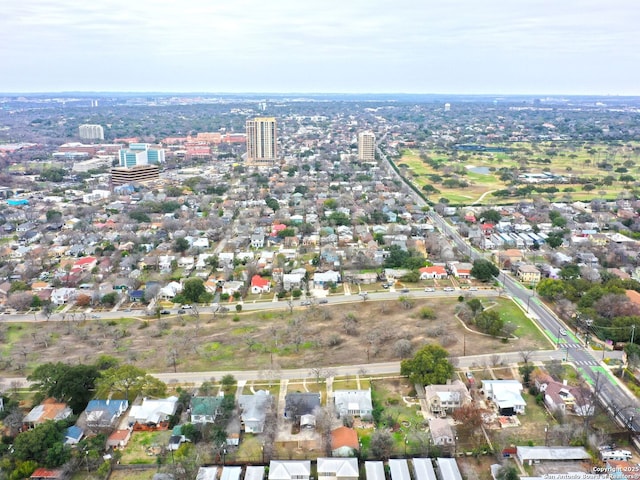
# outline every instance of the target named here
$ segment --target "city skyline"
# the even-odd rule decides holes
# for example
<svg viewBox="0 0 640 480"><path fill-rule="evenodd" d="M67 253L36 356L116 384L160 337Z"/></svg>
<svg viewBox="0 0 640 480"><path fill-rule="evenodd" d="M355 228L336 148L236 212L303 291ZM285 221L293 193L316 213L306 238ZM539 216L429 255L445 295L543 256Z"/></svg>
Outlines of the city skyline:
<svg viewBox="0 0 640 480"><path fill-rule="evenodd" d="M3 67L0 92L45 92L92 91L115 92L153 91L188 92L275 92L497 94L640 95L636 79L640 63L640 37L636 32L640 4L621 0L604 3L588 0L527 0L522 2L487 0L481 6L470 0L451 2L418 2L407 0L295 1L285 0L269 3L246 0L235 2L188 0L182 4L112 1L79 5L68 0L28 0L5 7L0 26L7 40L0 49L0 63Z"/></svg>

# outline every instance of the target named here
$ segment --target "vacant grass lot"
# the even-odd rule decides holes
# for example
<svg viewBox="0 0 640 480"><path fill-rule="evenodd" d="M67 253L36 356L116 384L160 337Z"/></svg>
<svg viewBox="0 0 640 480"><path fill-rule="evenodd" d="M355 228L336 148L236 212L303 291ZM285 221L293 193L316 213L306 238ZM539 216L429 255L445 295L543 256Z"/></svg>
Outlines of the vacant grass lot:
<svg viewBox="0 0 640 480"><path fill-rule="evenodd" d="M504 343L496 339L467 332L454 315L457 299L439 298L415 299L407 309L398 300L361 302L351 304L314 306L295 309L292 314L286 309L272 312L244 313L216 317L201 315L199 319L191 315L157 319L132 319L101 321L94 320L0 325L5 339L0 373L8 376L27 375L38 364L62 359L70 363L89 363L104 355L110 355L151 372L167 372L174 369L166 352L175 350L177 354L176 371L196 371L253 369L262 371L264 384L275 378L280 368L307 368L400 360L393 346L399 340L408 338L414 350L427 343L442 343L454 356L463 354L463 334L466 335L466 355L549 348L549 344L522 313L510 300L499 299L497 307L506 320L516 323L518 339ZM422 319L419 312L426 305L437 314L435 319Z"/></svg>
<svg viewBox="0 0 640 480"><path fill-rule="evenodd" d="M134 432L128 445L123 451L123 455L121 459L121 464L156 464L157 455L161 453L163 448L167 446L172 432L166 430L165 431L149 432Z"/></svg>

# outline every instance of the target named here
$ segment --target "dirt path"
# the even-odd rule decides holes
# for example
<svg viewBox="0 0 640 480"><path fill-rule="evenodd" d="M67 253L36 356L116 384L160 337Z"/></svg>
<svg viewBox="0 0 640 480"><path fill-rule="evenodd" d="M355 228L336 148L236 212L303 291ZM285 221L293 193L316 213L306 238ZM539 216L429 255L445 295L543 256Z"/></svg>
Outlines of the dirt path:
<svg viewBox="0 0 640 480"><path fill-rule="evenodd" d="M483 193L478 199L474 201L471 205L475 205L483 201L485 196L492 193L496 191L497 190L490 190L488 191Z"/></svg>

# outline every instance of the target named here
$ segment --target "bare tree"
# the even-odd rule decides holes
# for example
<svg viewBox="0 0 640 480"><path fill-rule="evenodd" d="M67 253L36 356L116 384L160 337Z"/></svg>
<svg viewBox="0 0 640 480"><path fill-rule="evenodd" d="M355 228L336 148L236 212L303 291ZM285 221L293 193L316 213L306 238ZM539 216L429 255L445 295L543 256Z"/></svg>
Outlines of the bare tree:
<svg viewBox="0 0 640 480"><path fill-rule="evenodd" d="M489 357L491 366L495 368L496 367L500 365L501 365L502 361L501 356L497 354L494 354Z"/></svg>
<svg viewBox="0 0 640 480"><path fill-rule="evenodd" d="M412 346L410 341L406 339L400 339L395 342L393 349L395 356L401 358L407 358L411 356L412 352Z"/></svg>
<svg viewBox="0 0 640 480"><path fill-rule="evenodd" d="M521 357L523 362L526 364L528 364L531 359L533 352L532 350L520 350L519 353Z"/></svg>

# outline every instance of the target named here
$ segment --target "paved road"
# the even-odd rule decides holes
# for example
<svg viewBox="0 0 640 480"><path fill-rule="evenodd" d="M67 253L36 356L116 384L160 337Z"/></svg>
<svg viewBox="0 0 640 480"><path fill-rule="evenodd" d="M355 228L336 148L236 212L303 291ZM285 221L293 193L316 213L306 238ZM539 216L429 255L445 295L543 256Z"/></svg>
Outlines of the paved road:
<svg viewBox="0 0 640 480"><path fill-rule="evenodd" d="M581 375L596 391L601 401L621 423L636 432L640 432L640 405L637 400L593 355L590 351L584 348L583 341L574 336L563 322L536 296L535 292L523 286L504 271L499 274L498 280L503 284L505 291L523 306L534 320L563 354L564 358L574 364ZM434 212L430 212L430 217L436 226L448 237L452 240L460 251L468 252L472 260L483 258L483 254L472 248L468 244L453 227L446 223L443 218Z"/></svg>
<svg viewBox="0 0 640 480"><path fill-rule="evenodd" d="M219 380L225 375L231 374L239 381L273 381L315 378L315 374L308 368L296 369L224 371L161 373L151 374L155 377L168 384L177 383L198 385L205 381L213 379ZM332 376L371 376L400 374L400 361L362 364L343 366L330 366L320 368L325 372L330 372ZM499 354L497 358L493 354L488 354L459 357L452 359L458 368L472 370L492 366L496 360L503 365L514 365L522 361L521 353L516 352ZM547 361L562 358L563 352L556 350L534 351L528 359L533 362ZM21 386L28 386L29 382L23 377L16 377L10 378L4 377L0 383L3 389L7 389L11 387L12 382L16 382Z"/></svg>

